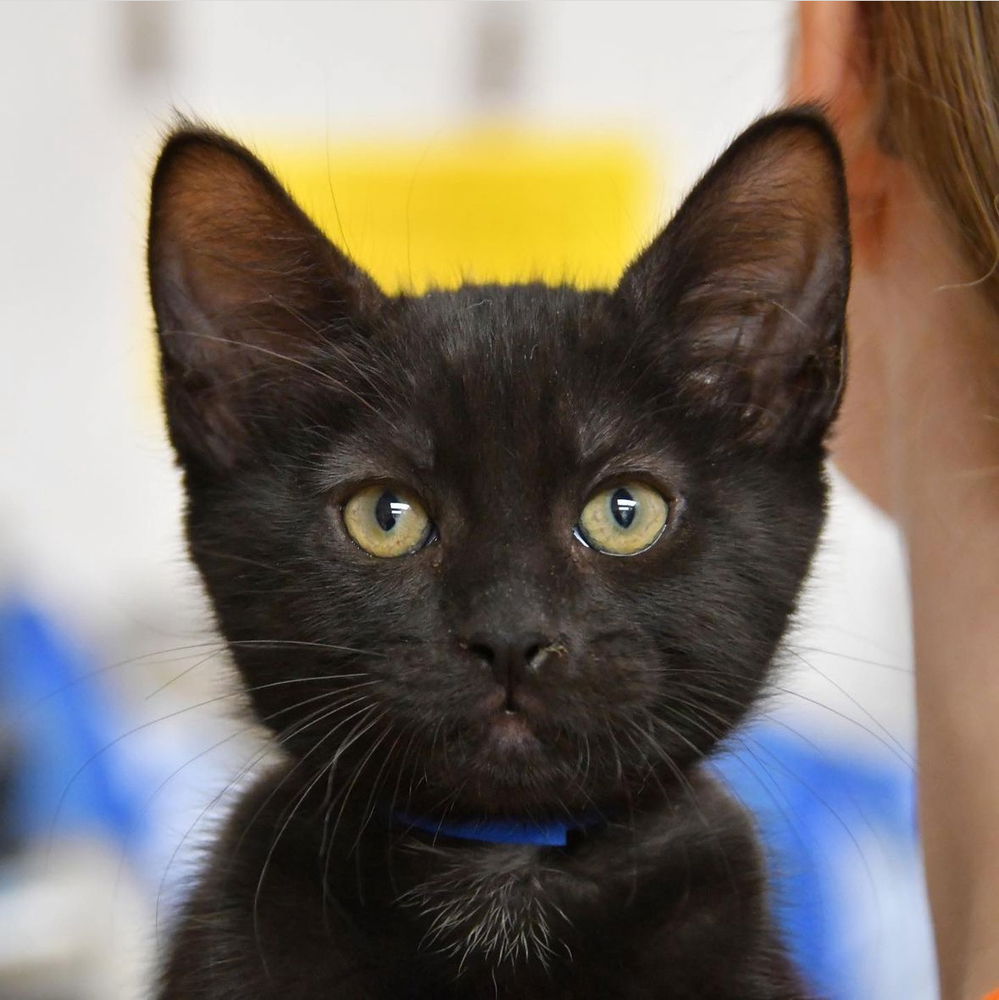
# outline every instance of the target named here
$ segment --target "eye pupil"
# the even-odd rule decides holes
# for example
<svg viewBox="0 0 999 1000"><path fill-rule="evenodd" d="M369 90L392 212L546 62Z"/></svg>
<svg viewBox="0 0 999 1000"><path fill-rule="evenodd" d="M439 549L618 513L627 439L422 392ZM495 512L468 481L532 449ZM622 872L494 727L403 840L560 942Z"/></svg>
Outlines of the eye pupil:
<svg viewBox="0 0 999 1000"><path fill-rule="evenodd" d="M610 507L613 518L620 527L627 529L633 523L636 513L638 502L626 488L617 488L610 497Z"/></svg>
<svg viewBox="0 0 999 1000"><path fill-rule="evenodd" d="M410 506L399 499L397 495L390 491L386 490L380 496L375 506L374 515L379 526L386 532L390 532L396 525L399 519Z"/></svg>

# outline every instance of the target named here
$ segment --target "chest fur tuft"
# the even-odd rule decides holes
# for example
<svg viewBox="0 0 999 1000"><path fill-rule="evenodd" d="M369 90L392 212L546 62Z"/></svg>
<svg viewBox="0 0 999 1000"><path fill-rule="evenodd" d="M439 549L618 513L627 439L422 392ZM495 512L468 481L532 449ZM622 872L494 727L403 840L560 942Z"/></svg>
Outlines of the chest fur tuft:
<svg viewBox="0 0 999 1000"><path fill-rule="evenodd" d="M570 922L554 897L552 882L559 874L545 867L531 849L512 848L505 850L492 850L442 866L400 898L400 904L413 912L418 922L425 926L421 946L457 961L459 974L473 963L494 968L503 965L519 967L536 963L547 969L554 957L572 958L564 938Z"/></svg>

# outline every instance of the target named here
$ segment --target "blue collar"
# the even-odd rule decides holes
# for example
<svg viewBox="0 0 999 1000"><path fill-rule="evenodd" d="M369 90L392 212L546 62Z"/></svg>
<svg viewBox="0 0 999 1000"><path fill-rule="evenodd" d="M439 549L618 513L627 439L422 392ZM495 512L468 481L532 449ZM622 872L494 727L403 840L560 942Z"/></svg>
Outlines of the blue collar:
<svg viewBox="0 0 999 1000"><path fill-rule="evenodd" d="M537 821L519 819L478 819L459 821L439 820L396 812L393 817L396 824L401 827L418 830L433 835L498 844L516 844L542 846L567 846L570 831L587 829L601 822L601 817L592 814L571 822L567 820Z"/></svg>

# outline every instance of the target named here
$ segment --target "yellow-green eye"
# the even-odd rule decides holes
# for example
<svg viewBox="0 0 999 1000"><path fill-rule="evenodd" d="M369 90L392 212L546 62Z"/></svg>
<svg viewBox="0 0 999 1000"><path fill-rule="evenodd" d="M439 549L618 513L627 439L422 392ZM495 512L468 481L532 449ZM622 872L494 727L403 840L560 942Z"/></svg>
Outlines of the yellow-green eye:
<svg viewBox="0 0 999 1000"><path fill-rule="evenodd" d="M581 513L577 529L580 537L588 545L606 554L624 556L637 554L651 547L663 533L669 518L669 503L659 492L639 482L625 482L600 491L589 500Z"/></svg>
<svg viewBox="0 0 999 1000"><path fill-rule="evenodd" d="M431 537L432 525L421 504L409 493L395 486L373 485L361 489L348 500L343 509L343 518L347 531L357 544L372 555L385 558L393 558L413 553L423 547Z"/></svg>

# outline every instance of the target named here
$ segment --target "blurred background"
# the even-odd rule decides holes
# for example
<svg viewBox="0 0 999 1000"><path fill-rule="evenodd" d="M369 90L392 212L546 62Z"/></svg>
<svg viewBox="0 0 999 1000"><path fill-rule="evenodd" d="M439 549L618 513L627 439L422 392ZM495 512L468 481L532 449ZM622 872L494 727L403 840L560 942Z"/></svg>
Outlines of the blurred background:
<svg viewBox="0 0 999 1000"><path fill-rule="evenodd" d="M152 328L143 270L148 177L161 139L178 112L219 125L262 153L321 223L390 289L455 283L462 278L569 277L581 284L610 283L715 156L750 120L780 104L794 8L784 3L152 3L8 3L0 7L0 135L0 700L0 1000L127 1000L145 996L173 907L218 811L268 750L241 710L180 534L181 498L157 403ZM829 1000L935 997L932 953L914 829L912 677L903 559L894 528L834 474L833 513L774 695L718 765L759 817L777 873L786 930L799 957Z"/></svg>

